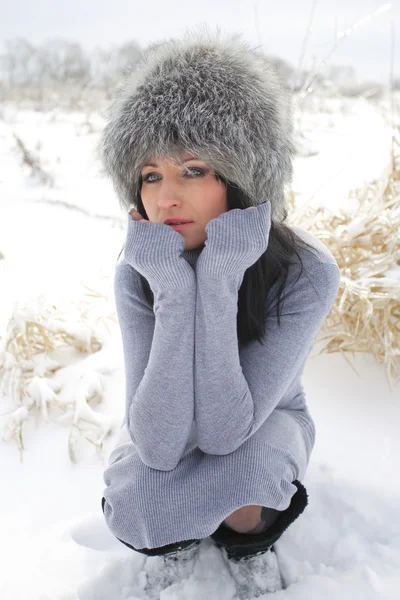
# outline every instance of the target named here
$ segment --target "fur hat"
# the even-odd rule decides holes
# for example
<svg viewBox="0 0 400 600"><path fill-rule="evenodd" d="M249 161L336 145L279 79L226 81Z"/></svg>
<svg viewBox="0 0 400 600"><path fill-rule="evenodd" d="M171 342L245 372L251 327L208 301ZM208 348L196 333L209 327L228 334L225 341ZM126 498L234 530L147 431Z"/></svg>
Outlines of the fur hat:
<svg viewBox="0 0 400 600"><path fill-rule="evenodd" d="M271 216L281 222L286 216L284 185L292 180L292 157L294 151L290 96L278 75L264 54L240 39L241 33L223 35L219 29L214 34L205 27L197 31L188 32L180 39L169 39L151 45L141 55L119 86L114 99L109 108L101 142L101 152L106 172L110 175L123 211L136 206L136 199L140 183L140 171L149 157L166 155L179 163L179 153L183 150L193 154L209 164L215 171L248 194L250 205L255 206L269 199L271 203Z"/></svg>

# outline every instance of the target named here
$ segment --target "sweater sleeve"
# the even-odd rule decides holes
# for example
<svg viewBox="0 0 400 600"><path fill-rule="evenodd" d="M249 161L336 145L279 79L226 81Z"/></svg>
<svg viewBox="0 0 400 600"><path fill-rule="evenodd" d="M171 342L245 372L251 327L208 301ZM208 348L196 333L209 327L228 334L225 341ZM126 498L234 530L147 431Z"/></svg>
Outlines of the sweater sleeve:
<svg viewBox="0 0 400 600"><path fill-rule="evenodd" d="M182 456L189 436L194 416L194 397L193 374L195 296L196 280L194 271L182 257L182 284L179 288L163 285L160 278L154 290L154 309L147 303L140 288L139 273L123 258L116 268L114 280L114 293L124 352L126 399L125 421L130 436L142 461L151 468L166 471L174 469ZM188 276L188 269L192 270L192 280Z"/></svg>
<svg viewBox="0 0 400 600"><path fill-rule="evenodd" d="M278 328L277 306L267 306L265 332L262 344L254 340L240 351L246 368L242 368L239 353L237 331L238 292L242 278L229 275L221 276L212 275L201 269L197 273L197 291L195 333L195 416L199 448L207 454L224 455L234 451L258 430L280 401L311 347L314 339L337 295L340 278L340 271L336 263L326 263L315 261L309 271L304 268L300 277L290 277L286 280L284 300Z"/></svg>

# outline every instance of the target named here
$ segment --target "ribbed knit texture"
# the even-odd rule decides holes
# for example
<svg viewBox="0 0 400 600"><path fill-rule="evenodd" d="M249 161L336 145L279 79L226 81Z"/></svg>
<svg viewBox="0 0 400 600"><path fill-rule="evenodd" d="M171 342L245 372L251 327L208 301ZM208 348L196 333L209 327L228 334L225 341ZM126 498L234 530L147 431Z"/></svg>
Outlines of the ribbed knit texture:
<svg viewBox="0 0 400 600"><path fill-rule="evenodd" d="M300 249L305 269L299 278L299 265L294 265L286 281L280 326L277 322L276 289L271 289L266 310L266 331L262 345L255 341L241 349L236 332L238 292L246 269L267 249L270 219L269 201L249 210L232 209L209 222L205 229L208 237L202 249L184 250L183 236L161 224L139 222L129 223L124 256L117 265L115 275L115 296L124 352L126 391L126 409L124 422L104 474L105 519L113 534L136 548L154 548L180 541L208 537L230 513L242 506L252 504L285 510L297 488L291 483L304 477L315 440L315 426L307 407L300 377L315 337L337 295L341 273L334 258L323 243L301 228L295 227L296 232L315 248L314 253ZM154 293L154 312L140 288L138 270L147 277Z"/></svg>

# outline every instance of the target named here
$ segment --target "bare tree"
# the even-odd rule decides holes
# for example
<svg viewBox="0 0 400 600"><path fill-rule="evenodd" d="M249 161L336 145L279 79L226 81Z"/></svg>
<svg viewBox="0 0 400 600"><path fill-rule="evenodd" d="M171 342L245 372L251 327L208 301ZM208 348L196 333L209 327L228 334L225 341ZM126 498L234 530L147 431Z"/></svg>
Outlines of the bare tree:
<svg viewBox="0 0 400 600"><path fill-rule="evenodd" d="M84 83L90 80L91 74L91 66L90 61L80 45L76 42L71 42L66 40L52 39L41 46L37 54L37 62L42 78L59 83Z"/></svg>
<svg viewBox="0 0 400 600"><path fill-rule="evenodd" d="M9 86L12 87L19 85L26 85L30 83L30 73L32 61L35 53L35 48L31 43L23 38L16 38L4 42L6 52L0 56L1 65Z"/></svg>
<svg viewBox="0 0 400 600"><path fill-rule="evenodd" d="M114 85L127 71L131 67L136 63L142 51L138 43L132 40L124 43L121 47L112 46L108 49L97 48L93 53L92 66L92 80L94 84L104 89Z"/></svg>

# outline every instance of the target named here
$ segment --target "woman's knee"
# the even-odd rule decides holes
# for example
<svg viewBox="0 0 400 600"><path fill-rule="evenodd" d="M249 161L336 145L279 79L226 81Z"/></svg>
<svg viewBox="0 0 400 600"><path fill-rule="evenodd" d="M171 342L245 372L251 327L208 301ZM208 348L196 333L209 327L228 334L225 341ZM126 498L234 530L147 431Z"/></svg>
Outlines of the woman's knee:
<svg viewBox="0 0 400 600"><path fill-rule="evenodd" d="M245 533L255 528L261 522L261 513L262 507L255 505L248 505L238 509L229 515L223 522L228 527L240 533Z"/></svg>
<svg viewBox="0 0 400 600"><path fill-rule="evenodd" d="M274 523L278 517L280 513L278 510L261 506L253 505L249 505L236 510L223 521L224 524L238 533L256 533L261 532Z"/></svg>

